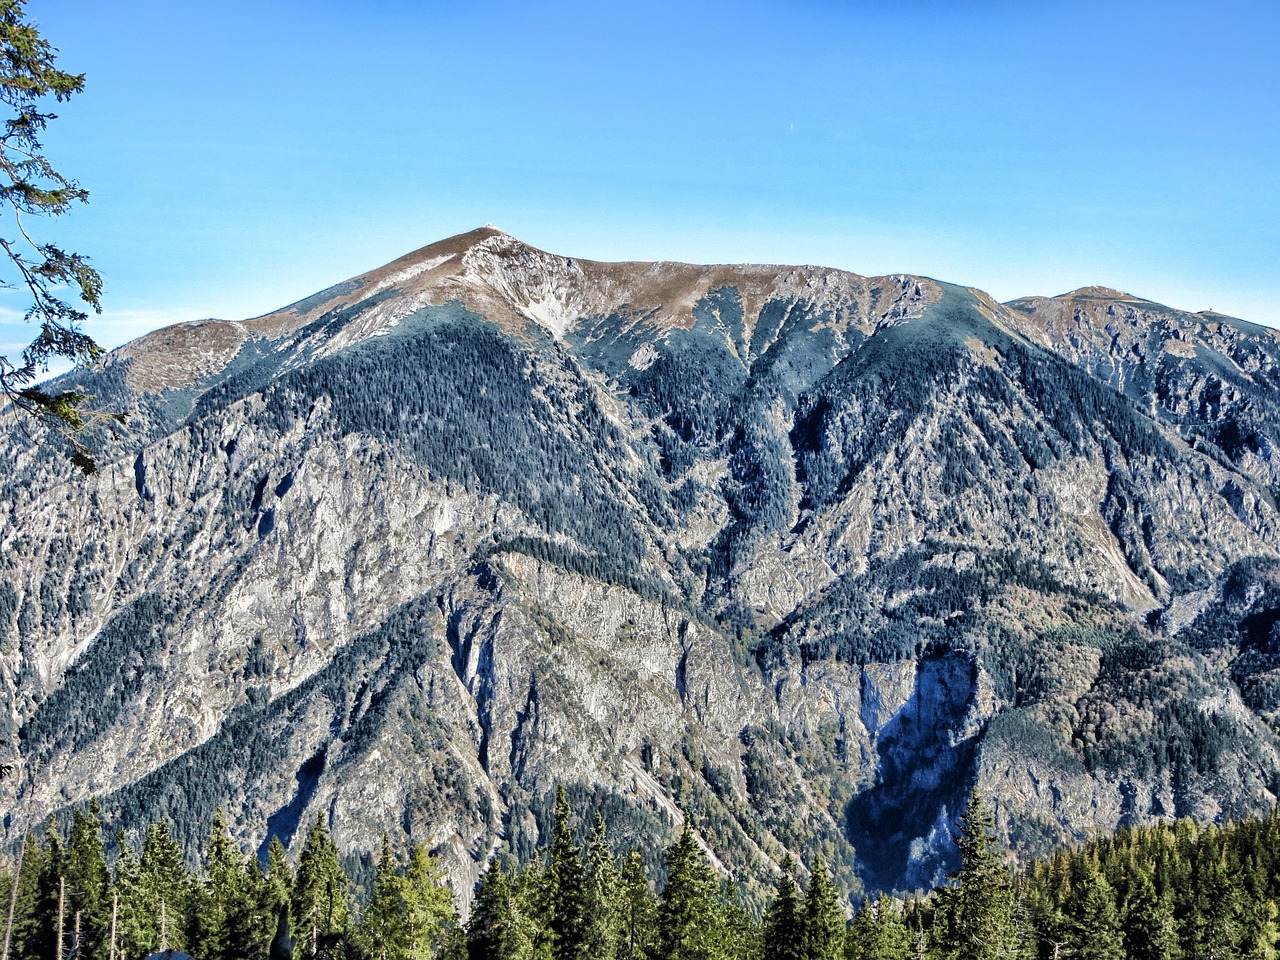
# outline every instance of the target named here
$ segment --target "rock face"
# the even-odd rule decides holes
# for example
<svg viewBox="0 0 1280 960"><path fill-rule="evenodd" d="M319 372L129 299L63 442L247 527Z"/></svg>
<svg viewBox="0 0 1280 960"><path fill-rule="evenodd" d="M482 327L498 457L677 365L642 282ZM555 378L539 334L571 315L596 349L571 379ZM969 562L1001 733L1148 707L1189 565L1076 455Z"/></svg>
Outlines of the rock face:
<svg viewBox="0 0 1280 960"><path fill-rule="evenodd" d="M133 412L130 436L106 449L96 478L70 480L56 450L12 436L6 449L0 563L0 720L20 774L2 783L9 841L49 812L96 797L109 817L132 825L163 815L193 850L221 805L245 841L292 840L319 810L348 854L376 851L382 832L437 848L464 894L498 844L528 856L547 828L550 793L563 781L582 811L604 810L617 842L657 849L686 809L719 866L739 878L768 884L784 852L826 854L847 890L927 885L952 868L951 823L974 783L990 796L1015 847L1026 854L1122 824L1185 815L1216 821L1269 807L1280 784L1280 513L1280 336L1225 316L1190 315L1099 287L1001 305L980 292L911 276L870 278L814 267L605 264L552 256L489 228L452 238L255 321L174 326L127 345L80 383L106 407Z"/></svg>

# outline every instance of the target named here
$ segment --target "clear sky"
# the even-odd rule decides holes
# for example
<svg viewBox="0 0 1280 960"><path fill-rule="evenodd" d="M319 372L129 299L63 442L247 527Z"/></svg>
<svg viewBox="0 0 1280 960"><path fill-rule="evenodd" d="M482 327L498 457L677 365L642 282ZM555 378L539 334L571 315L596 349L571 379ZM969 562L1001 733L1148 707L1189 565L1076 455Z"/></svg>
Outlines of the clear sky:
<svg viewBox="0 0 1280 960"><path fill-rule="evenodd" d="M817 263L865 273L914 272L980 287L1003 299L1100 283L1193 311L1210 308L1280 327L1280 5L1273 0L1126 2L1122 0L794 0L718 2L523 0L220 0L28 0L27 11L60 52L59 66L87 74L86 92L60 107L45 144L56 166L91 190L91 204L42 228L45 235L91 257L106 279L105 314L88 329L109 346L166 323L212 316L235 320L269 311L420 246L489 222L543 249L586 258ZM11 343L29 331L0 325L0 341Z"/></svg>

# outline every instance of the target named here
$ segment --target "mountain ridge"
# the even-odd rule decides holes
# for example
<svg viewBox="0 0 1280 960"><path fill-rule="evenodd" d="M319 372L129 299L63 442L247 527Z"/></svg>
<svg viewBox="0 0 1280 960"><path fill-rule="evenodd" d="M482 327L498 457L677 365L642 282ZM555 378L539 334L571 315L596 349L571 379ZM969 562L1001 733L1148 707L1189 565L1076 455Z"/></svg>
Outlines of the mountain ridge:
<svg viewBox="0 0 1280 960"><path fill-rule="evenodd" d="M436 243L258 319L168 327L115 351L101 371L68 379L135 414L135 430L80 495L69 496L52 452L7 445L7 516L0 517L0 672L20 776L6 786L8 838L52 808L96 797L120 821L165 814L189 844L221 804L239 836L292 835L315 811L327 811L344 851L376 851L383 830L437 847L463 891L500 843L520 857L535 848L556 781L652 853L680 803L726 871L766 885L784 851L824 850L846 890L930 885L954 862L949 830L972 785L992 794L1002 829L1027 854L1119 824L1187 814L1212 821L1266 808L1280 787L1276 489L1280 488L1280 336L1241 322L1208 320L1098 287L1001 304L977 290L904 274L873 278L813 267L598 263L539 252L490 227Z"/></svg>

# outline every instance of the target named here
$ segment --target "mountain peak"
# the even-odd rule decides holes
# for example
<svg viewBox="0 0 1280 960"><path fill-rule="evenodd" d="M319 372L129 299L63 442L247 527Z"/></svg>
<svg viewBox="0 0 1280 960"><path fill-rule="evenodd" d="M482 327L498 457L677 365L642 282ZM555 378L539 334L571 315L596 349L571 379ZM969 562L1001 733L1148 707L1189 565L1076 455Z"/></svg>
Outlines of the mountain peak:
<svg viewBox="0 0 1280 960"><path fill-rule="evenodd" d="M1142 298L1116 289L1101 285L1088 285L1051 298L1057 300L1085 299L1096 300L1117 300L1147 302Z"/></svg>

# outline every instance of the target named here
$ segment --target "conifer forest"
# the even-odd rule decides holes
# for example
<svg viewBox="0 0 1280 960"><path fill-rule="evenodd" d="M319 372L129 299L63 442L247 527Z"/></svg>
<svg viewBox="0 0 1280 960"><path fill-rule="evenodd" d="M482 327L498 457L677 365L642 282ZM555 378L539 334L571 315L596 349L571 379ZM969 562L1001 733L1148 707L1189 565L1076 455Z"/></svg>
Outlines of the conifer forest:
<svg viewBox="0 0 1280 960"><path fill-rule="evenodd" d="M499 849L471 895L466 918L432 853L417 845L401 855L387 837L371 871L343 863L324 818L317 817L294 856L273 836L263 858L238 848L220 811L214 818L199 865L187 863L164 821L149 824L139 842L123 830L107 845L98 809L74 810L66 824L53 818L6 863L3 960L137 960L168 949L204 960L267 958L379 960L608 960L1062 960L1228 960L1276 957L1280 938L1280 813L1224 827L1198 826L1189 820L1128 830L1016 867L997 835L991 808L975 790L958 824L961 869L936 890L897 897L883 893L854 905L843 899L821 855L804 864L786 855L770 895L758 903L716 869L689 818L659 864L647 864L640 851L615 849L602 816L584 824L559 789L550 835L527 863Z"/></svg>

